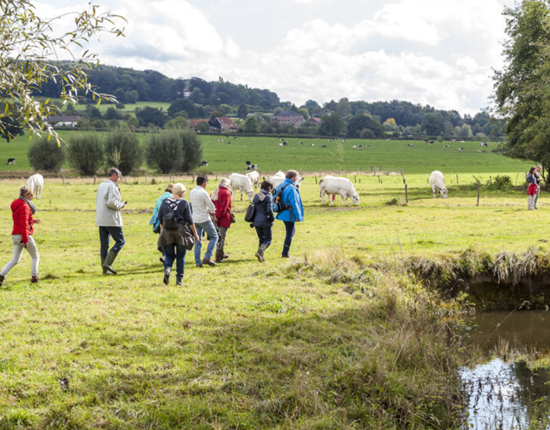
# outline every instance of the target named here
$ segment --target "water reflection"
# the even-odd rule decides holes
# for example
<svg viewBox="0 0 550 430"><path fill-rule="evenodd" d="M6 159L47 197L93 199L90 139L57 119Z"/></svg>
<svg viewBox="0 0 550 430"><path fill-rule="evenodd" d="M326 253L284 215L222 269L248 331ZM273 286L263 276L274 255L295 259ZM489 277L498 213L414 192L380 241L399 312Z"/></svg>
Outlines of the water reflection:
<svg viewBox="0 0 550 430"><path fill-rule="evenodd" d="M480 430L491 429L550 429L550 372L546 369L531 370L525 362L507 362L497 357L472 369L463 368L461 374L466 392L469 396L468 410L469 414L468 423L469 428ZM472 337L473 342L479 345L489 353L499 349L508 344L512 348L547 354L550 349L550 312L518 312L514 314L496 312L477 315L478 330Z"/></svg>

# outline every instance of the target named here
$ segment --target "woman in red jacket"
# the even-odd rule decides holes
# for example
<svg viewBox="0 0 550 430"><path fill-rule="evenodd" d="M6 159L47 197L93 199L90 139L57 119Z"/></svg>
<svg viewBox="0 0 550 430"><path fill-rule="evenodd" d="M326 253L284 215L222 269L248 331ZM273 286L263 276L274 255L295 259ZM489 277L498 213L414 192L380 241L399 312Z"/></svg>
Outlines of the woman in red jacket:
<svg viewBox="0 0 550 430"><path fill-rule="evenodd" d="M36 211L36 206L31 202L33 194L28 186L22 186L19 190L20 197L11 203L12 216L14 224L12 235L12 239L14 247L13 256L12 260L6 264L0 272L0 286L2 284L9 271L20 261L23 249L26 249L32 258L31 269L31 283L39 283L38 277L39 255L35 242L32 236L34 230L33 225L41 223L41 219L32 219Z"/></svg>
<svg viewBox="0 0 550 430"><path fill-rule="evenodd" d="M230 183L229 179L223 178L220 182L219 186L214 190L211 196L211 200L216 208L215 219L219 232L219 236L215 258L215 263L221 263L230 256L224 253L224 248L227 231L230 227L231 223L231 217L232 195L229 189Z"/></svg>

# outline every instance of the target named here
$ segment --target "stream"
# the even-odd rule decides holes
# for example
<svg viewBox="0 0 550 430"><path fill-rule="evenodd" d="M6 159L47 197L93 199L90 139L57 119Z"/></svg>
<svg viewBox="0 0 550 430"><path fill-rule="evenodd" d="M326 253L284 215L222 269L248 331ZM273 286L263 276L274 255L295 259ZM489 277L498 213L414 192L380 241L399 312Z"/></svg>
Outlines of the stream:
<svg viewBox="0 0 550 430"><path fill-rule="evenodd" d="M461 376L468 399L466 407L468 414L467 422L468 428L478 430L491 430L550 429L550 369L542 367L533 370L523 361L516 361L507 357L511 350L524 351L539 360L550 358L550 312L530 311L526 312L493 312L478 314L475 319L477 325L472 336L472 343L480 346L489 355L497 355L502 358L492 358L472 368L461 368Z"/></svg>

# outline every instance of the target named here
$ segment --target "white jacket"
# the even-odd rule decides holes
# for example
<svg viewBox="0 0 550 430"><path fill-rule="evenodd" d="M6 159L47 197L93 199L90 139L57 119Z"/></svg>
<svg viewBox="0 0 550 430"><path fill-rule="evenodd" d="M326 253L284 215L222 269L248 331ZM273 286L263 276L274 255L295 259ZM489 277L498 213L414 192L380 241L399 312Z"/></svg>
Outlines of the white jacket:
<svg viewBox="0 0 550 430"><path fill-rule="evenodd" d="M96 201L96 226L111 227L122 227L123 225L121 214L120 212L122 204L120 191L118 185L109 179L107 179L100 184L97 190Z"/></svg>
<svg viewBox="0 0 550 430"><path fill-rule="evenodd" d="M211 220L210 213L214 213L216 209L210 198L209 194L205 190L202 186L198 186L191 191L189 196L191 205L192 206L193 220L196 223L202 223Z"/></svg>

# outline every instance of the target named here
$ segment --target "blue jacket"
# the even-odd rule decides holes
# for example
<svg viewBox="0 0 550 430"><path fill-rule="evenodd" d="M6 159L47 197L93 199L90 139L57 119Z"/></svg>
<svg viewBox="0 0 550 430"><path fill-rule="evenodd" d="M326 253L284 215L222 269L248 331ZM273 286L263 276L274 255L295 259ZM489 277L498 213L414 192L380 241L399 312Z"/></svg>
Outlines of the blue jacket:
<svg viewBox="0 0 550 430"><path fill-rule="evenodd" d="M304 211L302 201L298 190L290 179L286 179L279 187L281 188L287 185L282 192L282 202L287 205L291 205L291 210L288 210L278 213L276 218L281 221L294 222L300 222L304 221Z"/></svg>
<svg viewBox="0 0 550 430"><path fill-rule="evenodd" d="M153 225L153 230L156 230L159 226L160 222L159 224L158 214L161 206L164 201L165 200L172 197L172 193L164 191L166 192L156 200L155 208L154 208L152 217L149 223L151 225Z"/></svg>
<svg viewBox="0 0 550 430"><path fill-rule="evenodd" d="M271 228L273 225L274 216L273 209L273 201L271 193L264 190L262 190L257 194L256 194L253 200L255 207L255 213L253 223L253 227L266 228Z"/></svg>
<svg viewBox="0 0 550 430"><path fill-rule="evenodd" d="M526 176L527 182L530 184L538 184L536 177L533 174L529 173Z"/></svg>

